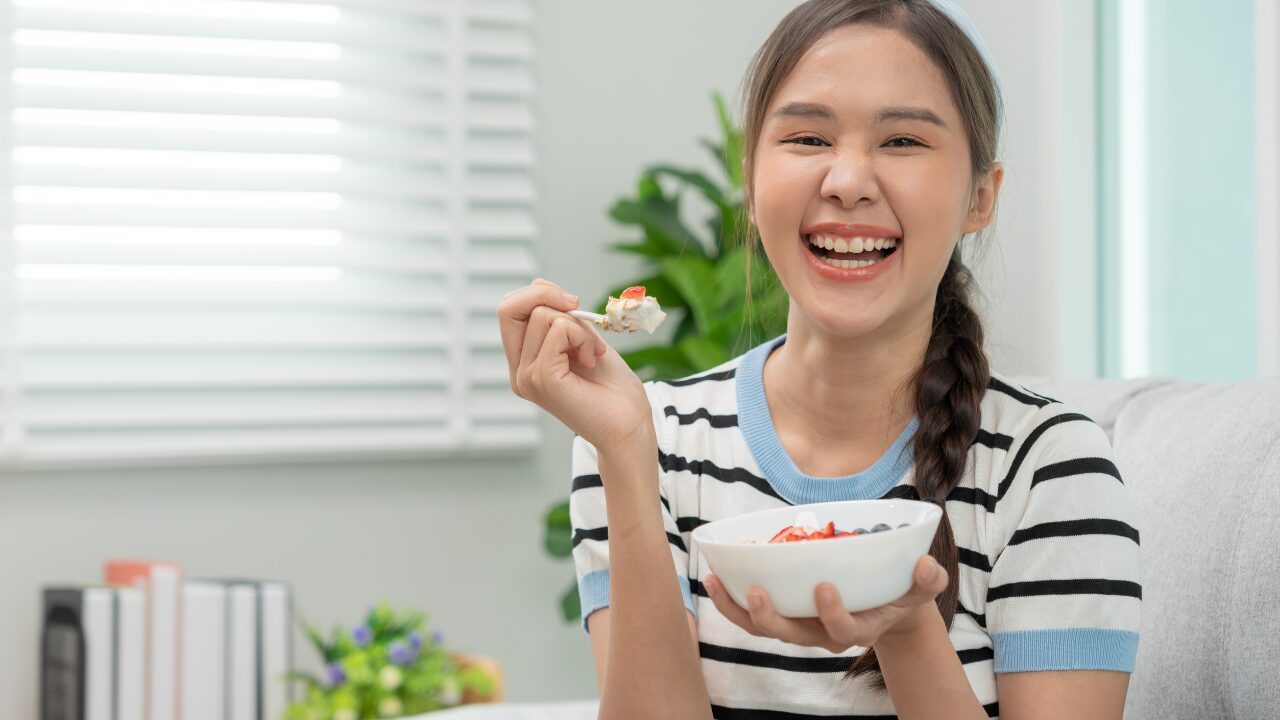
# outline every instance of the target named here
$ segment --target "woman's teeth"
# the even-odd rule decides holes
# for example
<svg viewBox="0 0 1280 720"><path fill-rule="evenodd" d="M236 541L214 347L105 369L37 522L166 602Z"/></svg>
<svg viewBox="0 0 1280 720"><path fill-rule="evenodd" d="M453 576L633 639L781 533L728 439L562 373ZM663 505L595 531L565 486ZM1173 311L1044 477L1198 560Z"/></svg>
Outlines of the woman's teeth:
<svg viewBox="0 0 1280 720"><path fill-rule="evenodd" d="M837 236L815 234L808 237L808 242L813 248L826 250L830 253L852 254L867 253L866 258L834 257L827 253L814 252L818 258L825 263L834 267L849 269L869 266L886 258L896 248L897 240L893 238L865 238L861 237L847 238Z"/></svg>

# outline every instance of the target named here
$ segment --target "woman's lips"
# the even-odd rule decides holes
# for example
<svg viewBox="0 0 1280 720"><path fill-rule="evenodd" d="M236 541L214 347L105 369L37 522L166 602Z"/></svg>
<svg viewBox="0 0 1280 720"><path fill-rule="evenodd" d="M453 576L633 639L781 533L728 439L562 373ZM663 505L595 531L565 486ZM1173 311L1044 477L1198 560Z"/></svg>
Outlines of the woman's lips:
<svg viewBox="0 0 1280 720"><path fill-rule="evenodd" d="M848 224L832 222L825 222L801 228L801 236L816 235L834 235L843 237L902 238L902 233L887 227L862 224Z"/></svg>
<svg viewBox="0 0 1280 720"><path fill-rule="evenodd" d="M843 268L832 265L820 258L814 247L810 244L808 235L802 234L800 238L806 263L811 267L821 276L825 278L842 281L867 281L875 279L896 266L898 262L897 258L902 248L903 241L898 239L895 248L886 254L878 261L866 266L854 268Z"/></svg>

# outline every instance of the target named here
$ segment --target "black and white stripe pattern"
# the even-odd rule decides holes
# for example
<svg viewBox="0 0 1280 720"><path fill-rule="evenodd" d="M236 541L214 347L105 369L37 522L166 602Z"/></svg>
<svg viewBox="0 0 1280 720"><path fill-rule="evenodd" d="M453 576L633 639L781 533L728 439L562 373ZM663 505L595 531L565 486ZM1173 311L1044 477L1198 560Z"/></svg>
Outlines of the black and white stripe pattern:
<svg viewBox="0 0 1280 720"><path fill-rule="evenodd" d="M958 545L960 605L949 633L967 678L991 718L998 715L995 678L997 638L1018 652L1005 659L1005 669L1041 670L1040 630L1136 634L1141 593L1135 512L1103 431L1087 417L1068 406L995 375L983 399L981 426L973 441L966 474L944 503ZM749 635L720 615L707 597L701 581L710 571L690 537L696 527L727 516L795 504L761 469L756 449L744 435L738 383L758 382L737 360L684 380L646 383L659 440L657 464L665 530L675 572L688 584L690 609L697 616L700 655L715 718L750 719L894 717L890 701L861 682L842 679L860 647L839 655ZM586 614L607 605L608 537L604 492L593 447L575 439L570 507L574 527L573 550ZM910 470L878 497L919 499ZM1111 663L1088 648L1071 661L1080 668ZM833 489L848 479L831 479Z"/></svg>

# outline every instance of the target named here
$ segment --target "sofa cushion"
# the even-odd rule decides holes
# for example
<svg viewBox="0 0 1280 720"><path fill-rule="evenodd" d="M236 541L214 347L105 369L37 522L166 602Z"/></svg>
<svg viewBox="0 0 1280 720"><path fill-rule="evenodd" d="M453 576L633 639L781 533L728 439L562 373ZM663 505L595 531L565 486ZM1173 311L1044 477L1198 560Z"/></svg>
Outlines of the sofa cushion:
<svg viewBox="0 0 1280 720"><path fill-rule="evenodd" d="M1280 564L1275 553L1280 547L1280 378L1207 385L1166 380L1043 382L1031 379L1029 387L1078 406L1108 428L1122 476L1132 491L1138 508L1143 556L1143 606L1140 644L1126 708L1126 718L1276 718L1280 712L1280 687L1274 672L1280 665Z"/></svg>

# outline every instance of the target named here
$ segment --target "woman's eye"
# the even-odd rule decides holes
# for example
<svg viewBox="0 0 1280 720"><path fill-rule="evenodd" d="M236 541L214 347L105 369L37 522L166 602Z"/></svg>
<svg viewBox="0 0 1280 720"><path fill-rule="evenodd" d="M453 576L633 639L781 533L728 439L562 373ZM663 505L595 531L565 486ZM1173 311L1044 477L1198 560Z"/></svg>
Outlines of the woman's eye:
<svg viewBox="0 0 1280 720"><path fill-rule="evenodd" d="M826 142L820 138L815 136L801 136L799 137L791 138L781 141L785 143L792 143L818 147L826 145Z"/></svg>
<svg viewBox="0 0 1280 720"><path fill-rule="evenodd" d="M886 142L886 146L898 148L921 147L926 147L921 143L912 138L904 136L900 136L891 139Z"/></svg>

